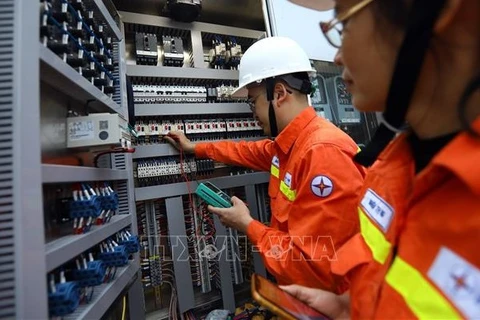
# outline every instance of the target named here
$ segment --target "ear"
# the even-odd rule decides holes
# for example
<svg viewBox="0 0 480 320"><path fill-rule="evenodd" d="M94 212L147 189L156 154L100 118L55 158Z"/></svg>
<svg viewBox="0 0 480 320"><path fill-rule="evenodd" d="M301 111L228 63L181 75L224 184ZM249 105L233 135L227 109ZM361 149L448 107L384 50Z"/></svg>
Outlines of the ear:
<svg viewBox="0 0 480 320"><path fill-rule="evenodd" d="M465 1L463 0L447 0L445 6L435 24L433 29L434 33L440 33L445 32L449 28L459 12L461 7Z"/></svg>
<svg viewBox="0 0 480 320"><path fill-rule="evenodd" d="M282 83L278 82L280 83L276 83L274 89L274 99L277 103L278 107L279 106L284 102L286 101L288 94L286 86Z"/></svg>

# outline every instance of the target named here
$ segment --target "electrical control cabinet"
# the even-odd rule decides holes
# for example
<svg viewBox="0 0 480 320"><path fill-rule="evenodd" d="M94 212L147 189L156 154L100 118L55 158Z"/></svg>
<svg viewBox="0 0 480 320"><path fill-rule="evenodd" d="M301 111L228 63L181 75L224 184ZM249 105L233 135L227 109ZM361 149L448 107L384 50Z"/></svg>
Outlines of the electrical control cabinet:
<svg viewBox="0 0 480 320"><path fill-rule="evenodd" d="M0 88L2 119L9 119L2 124L2 158L0 178L2 182L1 220L2 271L0 319L102 319L115 302L128 294L131 318L142 319L142 299L131 293L143 289L136 276L140 269L132 170L131 149L118 146L126 133L130 133L124 119L128 118L125 96L125 45L120 27L113 18L116 14L98 0L70 0L20 1L8 0L1 3L2 37L0 41L0 53L2 81ZM114 147L104 145L98 153L86 148L68 148L74 146L89 146L79 142L92 135L97 139L113 143ZM20 22L28 24L29 28L17 28Z"/></svg>
<svg viewBox="0 0 480 320"><path fill-rule="evenodd" d="M125 41L133 41L136 32L154 32L163 42L163 63L157 66L144 66L127 50L127 73L132 83L135 114L135 130L138 136L134 140L133 168L138 215L139 236L146 240L141 243L142 276L147 312L161 319L163 314L175 317L171 310L165 310L160 301L169 300L177 304L179 312L184 313L198 308L201 300L206 301L202 305L219 300L224 309L234 310L237 303L234 286L248 291L249 276L254 269L261 273L266 272L257 253L253 253L245 236L223 226L216 217L207 211L205 202L194 194L198 183L210 181L231 196L235 194L256 207L257 203L255 185L267 182L270 174L224 164L208 159L198 159L174 148L164 140L165 133L172 130L181 131L192 141L199 142L230 140L254 141L266 138L261 127L253 117L245 97L235 97L231 95L238 85L238 65L243 52L262 36L263 32L196 22L190 26L182 26L165 18L121 12L125 26ZM166 283L170 288L170 283L175 289L173 293L165 289ZM188 248L182 252L181 247Z"/></svg>
<svg viewBox="0 0 480 320"><path fill-rule="evenodd" d="M318 75L312 79L312 84L315 89L314 95L311 97L312 105L319 116L328 120L332 122L334 121L328 96L324 76Z"/></svg>
<svg viewBox="0 0 480 320"><path fill-rule="evenodd" d="M350 136L356 142L359 147L365 146L372 137L378 125L376 114L372 113L361 113L356 110L352 104L352 97L341 77L342 68L330 62L312 60L312 65L316 72L316 76L312 82L317 89L315 95L311 97L313 107L317 110L317 114L326 118Z"/></svg>
<svg viewBox="0 0 480 320"><path fill-rule="evenodd" d="M339 124L359 124L361 121L360 113L355 109L352 103L352 96L347 90L346 86L344 82L340 76L336 76L327 79L327 83L328 91L330 97L330 101L334 111L335 122Z"/></svg>

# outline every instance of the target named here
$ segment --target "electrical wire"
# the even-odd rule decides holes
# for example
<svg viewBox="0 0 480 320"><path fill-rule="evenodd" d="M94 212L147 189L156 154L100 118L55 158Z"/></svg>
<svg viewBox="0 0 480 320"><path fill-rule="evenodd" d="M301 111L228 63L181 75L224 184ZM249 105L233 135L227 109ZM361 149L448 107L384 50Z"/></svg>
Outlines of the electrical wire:
<svg viewBox="0 0 480 320"><path fill-rule="evenodd" d="M186 183L188 195L189 205L188 209L190 213L194 213L195 209L193 201L193 197L191 188L190 187L190 182L187 175L184 169L183 163L184 159L186 164L187 163L185 155L183 148L180 147L180 168L182 177L184 178ZM193 170L190 166L190 170L191 174L193 174Z"/></svg>
<svg viewBox="0 0 480 320"><path fill-rule="evenodd" d="M48 18L53 24L59 28L62 33L68 35L71 40L75 43L77 47L87 53L86 55L88 59L96 64L101 70L103 72L116 84L118 80L95 58L92 53L83 46L80 43L69 31L64 29L61 23L56 20L52 15L51 10L47 10L46 13Z"/></svg>
<svg viewBox="0 0 480 320"><path fill-rule="evenodd" d="M122 318L120 319L125 320L126 318L126 296L123 296L123 301L122 305L123 303L122 310Z"/></svg>
<svg viewBox="0 0 480 320"><path fill-rule="evenodd" d="M111 57L110 52L108 49L107 50L103 44L95 34L91 28L83 21L85 20L81 18L78 13L75 9L68 1L65 0L62 2L68 4L68 7L70 11L75 17L78 21L82 23L82 25L86 30L89 34L90 36L94 37L94 39L97 43L100 48L106 49L105 52L108 57L113 60L112 55Z"/></svg>

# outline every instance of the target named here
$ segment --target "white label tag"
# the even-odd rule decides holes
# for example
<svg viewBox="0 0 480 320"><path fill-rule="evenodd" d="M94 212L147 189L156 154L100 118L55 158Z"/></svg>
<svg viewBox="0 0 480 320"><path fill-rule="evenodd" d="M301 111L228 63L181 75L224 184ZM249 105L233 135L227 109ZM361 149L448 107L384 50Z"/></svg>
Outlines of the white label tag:
<svg viewBox="0 0 480 320"><path fill-rule="evenodd" d="M183 58L184 56L183 54L177 53L166 53L163 55L167 58Z"/></svg>
<svg viewBox="0 0 480 320"><path fill-rule="evenodd" d="M279 158L276 156L275 155L272 159L272 164L278 168L279 168L280 165Z"/></svg>
<svg viewBox="0 0 480 320"><path fill-rule="evenodd" d="M94 139L94 126L93 121L89 120L87 121L73 121L69 122L68 131L69 138L71 141L75 141L86 140Z"/></svg>
<svg viewBox="0 0 480 320"><path fill-rule="evenodd" d="M379 196L372 190L368 189L363 198L361 204L365 211L383 230L385 233L389 227L394 214L393 208L383 199Z"/></svg>
<svg viewBox="0 0 480 320"><path fill-rule="evenodd" d="M428 272L428 276L452 303L457 308L461 311L466 318L471 319L480 319L480 270L454 252L444 247L442 247Z"/></svg>
<svg viewBox="0 0 480 320"><path fill-rule="evenodd" d="M150 56L155 57L153 56L158 56L158 52L156 51L148 51L140 50L136 50L137 55L141 55Z"/></svg>
<svg viewBox="0 0 480 320"><path fill-rule="evenodd" d="M284 177L284 183L290 188L291 188L292 180L292 175L288 172L287 172Z"/></svg>

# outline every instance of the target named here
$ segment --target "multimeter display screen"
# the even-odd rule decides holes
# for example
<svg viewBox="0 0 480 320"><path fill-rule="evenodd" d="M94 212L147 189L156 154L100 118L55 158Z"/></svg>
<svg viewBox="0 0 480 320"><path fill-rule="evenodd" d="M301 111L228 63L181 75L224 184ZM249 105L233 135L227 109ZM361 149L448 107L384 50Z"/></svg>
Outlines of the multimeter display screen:
<svg viewBox="0 0 480 320"><path fill-rule="evenodd" d="M208 182L204 182L204 185L216 193L220 195L224 192L222 191L216 187L212 184Z"/></svg>
<svg viewBox="0 0 480 320"><path fill-rule="evenodd" d="M233 205L231 199L227 194L211 183L207 182L202 182L197 188L195 192L199 196L210 205L217 207L229 208Z"/></svg>
<svg viewBox="0 0 480 320"><path fill-rule="evenodd" d="M208 182L206 182L203 184L214 192L219 196L225 200L229 202L231 202L231 200L229 196L221 190L216 187L212 184Z"/></svg>

